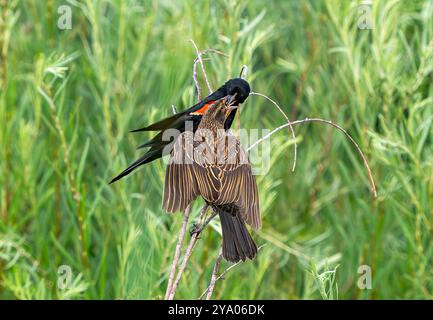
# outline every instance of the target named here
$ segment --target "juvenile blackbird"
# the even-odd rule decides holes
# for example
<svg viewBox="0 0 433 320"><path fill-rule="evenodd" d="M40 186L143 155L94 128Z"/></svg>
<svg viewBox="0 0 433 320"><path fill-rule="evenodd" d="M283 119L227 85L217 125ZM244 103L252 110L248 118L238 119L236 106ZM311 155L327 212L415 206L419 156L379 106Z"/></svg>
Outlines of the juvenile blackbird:
<svg viewBox="0 0 433 320"><path fill-rule="evenodd" d="M246 222L255 229L259 229L261 225L257 187L251 168L247 153L233 134L225 128L226 120L238 105L232 105L226 97L210 103L195 133L187 131L180 134L174 145L166 171L163 201L163 208L170 213L183 210L200 195L212 209L215 215L219 215L221 223L223 242L222 246L224 259L235 263L240 260L253 259L257 253L257 247L246 227Z"/></svg>
<svg viewBox="0 0 433 320"><path fill-rule="evenodd" d="M167 140L163 140L164 132L169 129L176 129L178 133L185 132L188 121L191 125L194 133L199 125L203 115L209 107L211 103L222 98L226 98L232 105L237 106L245 101L249 95L250 89L248 82L240 78L235 78L227 81L224 85L195 105L183 111L143 128L134 130L131 132L150 131L161 131L149 141L139 146L139 148L149 147L150 149L140 158L134 162L109 182L112 183L126 176L140 166L162 157L171 151L170 144L173 144L176 139L176 137ZM224 124L224 129L229 129L234 119L237 109L233 109L229 114Z"/></svg>

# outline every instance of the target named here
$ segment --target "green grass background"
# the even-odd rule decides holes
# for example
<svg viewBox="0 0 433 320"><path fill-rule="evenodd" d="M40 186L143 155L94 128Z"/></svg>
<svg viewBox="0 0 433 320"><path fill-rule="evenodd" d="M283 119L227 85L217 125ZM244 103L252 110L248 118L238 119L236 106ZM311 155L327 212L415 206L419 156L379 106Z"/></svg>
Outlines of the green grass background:
<svg viewBox="0 0 433 320"><path fill-rule="evenodd" d="M308 124L295 127L299 142L298 168L292 174L293 143L285 130L272 136L271 171L266 175L257 177L264 227L253 235L259 245L265 244L256 260L239 265L217 283L213 298L284 299L431 299L433 295L433 127L432 73L433 69L433 2L428 0L400 1L375 1L371 8L373 30L358 29L360 1L166 1L75 0L1 1L0 51L0 299L162 299L182 217L166 214L160 209L165 165L158 160L111 186L106 183L141 154L135 147L150 136L127 132L171 114L171 104L182 110L196 101L191 73L195 52L188 40L193 38L201 49L216 48L229 56L209 55L205 63L213 89L238 74L244 63L249 67L248 79L253 89L277 100L293 120L313 116L333 120L349 130L368 156L378 188L378 199L372 199L362 161L342 133L321 124ZM217 221L202 234L175 297L196 299L208 284L221 239ZM285 122L279 113L262 97L250 97L241 109L242 128L273 128ZM60 30L57 25L59 5L66 4L72 8L72 30ZM372 290L362 290L357 286L359 265L372 267ZM72 285L63 291L57 287L60 265L68 265L72 271ZM193 222L203 201L193 204Z"/></svg>

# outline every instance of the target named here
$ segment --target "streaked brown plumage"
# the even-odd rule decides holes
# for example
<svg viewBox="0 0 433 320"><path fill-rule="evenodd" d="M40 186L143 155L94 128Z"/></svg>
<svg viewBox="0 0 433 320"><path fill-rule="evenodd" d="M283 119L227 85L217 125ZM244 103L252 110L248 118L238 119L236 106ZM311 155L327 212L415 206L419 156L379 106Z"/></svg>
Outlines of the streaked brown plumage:
<svg viewBox="0 0 433 320"><path fill-rule="evenodd" d="M173 148L166 173L163 203L163 208L168 212L183 211L197 196L202 196L220 218L223 236L223 255L226 260L236 262L240 260L253 259L257 252L257 248L246 227L245 222L255 229L261 228L258 193L256 183L252 173L248 157L238 141L230 131L224 129L224 122L234 107L226 105L226 99L220 99L211 105L203 117L195 135L190 132L184 132L178 138Z"/></svg>

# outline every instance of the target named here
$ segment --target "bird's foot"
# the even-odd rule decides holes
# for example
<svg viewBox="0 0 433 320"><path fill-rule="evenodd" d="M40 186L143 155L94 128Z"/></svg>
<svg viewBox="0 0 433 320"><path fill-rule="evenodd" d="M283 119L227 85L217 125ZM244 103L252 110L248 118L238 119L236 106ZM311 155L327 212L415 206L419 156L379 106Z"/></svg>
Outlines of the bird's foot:
<svg viewBox="0 0 433 320"><path fill-rule="evenodd" d="M199 234L202 232L203 228L199 224L195 223L194 222L190 230L190 235L191 237L195 235L198 239Z"/></svg>

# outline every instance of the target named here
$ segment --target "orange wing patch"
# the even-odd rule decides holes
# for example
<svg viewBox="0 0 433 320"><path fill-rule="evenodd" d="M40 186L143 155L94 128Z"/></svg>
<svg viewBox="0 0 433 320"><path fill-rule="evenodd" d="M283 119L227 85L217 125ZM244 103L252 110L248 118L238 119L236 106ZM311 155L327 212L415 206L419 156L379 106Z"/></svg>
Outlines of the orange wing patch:
<svg viewBox="0 0 433 320"><path fill-rule="evenodd" d="M198 110L190 113L192 115L203 115L211 104L215 101L213 100L211 100Z"/></svg>

